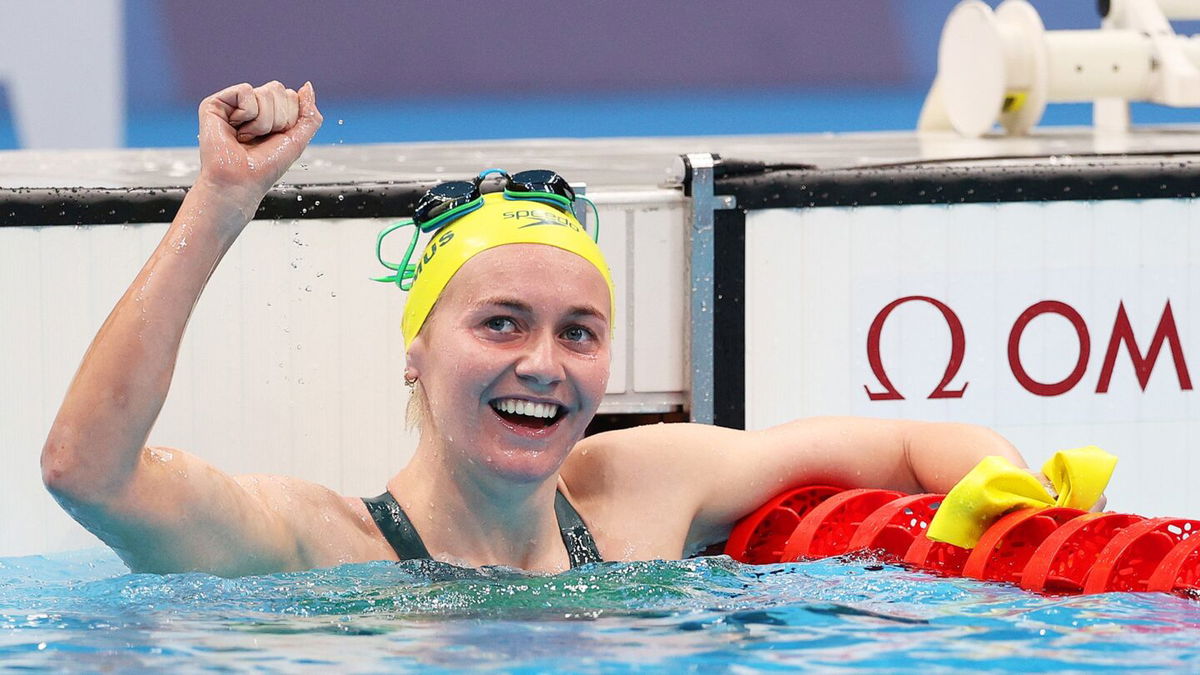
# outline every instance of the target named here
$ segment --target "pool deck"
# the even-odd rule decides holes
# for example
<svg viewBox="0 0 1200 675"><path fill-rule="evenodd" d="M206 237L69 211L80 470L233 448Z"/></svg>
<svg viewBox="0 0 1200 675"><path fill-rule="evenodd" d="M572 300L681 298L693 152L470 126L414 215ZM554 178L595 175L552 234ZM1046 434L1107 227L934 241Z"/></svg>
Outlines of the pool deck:
<svg viewBox="0 0 1200 675"><path fill-rule="evenodd" d="M314 145L284 177L282 184L428 183L447 178L469 176L486 167L527 168L554 168L574 182L587 183L590 193L657 190L673 182L669 171L678 155L696 152L720 153L721 157L787 164L812 164L819 170L837 170L899 164L1052 157L1098 155L1114 156L1105 161L1138 162L1141 157L1200 153L1200 128L1179 126L1137 129L1126 134L1099 134L1088 128L1044 128L1027 137L992 136L968 140L949 133L884 132L843 134L477 141L364 145ZM33 188L146 188L181 187L190 184L200 168L196 148L63 151L0 151L0 189Z"/></svg>

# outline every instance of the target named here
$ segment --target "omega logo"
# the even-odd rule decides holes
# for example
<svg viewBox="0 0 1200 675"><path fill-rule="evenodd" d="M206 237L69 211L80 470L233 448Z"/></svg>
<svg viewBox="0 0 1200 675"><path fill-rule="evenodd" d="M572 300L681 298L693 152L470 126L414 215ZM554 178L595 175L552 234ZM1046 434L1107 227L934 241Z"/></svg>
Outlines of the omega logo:
<svg viewBox="0 0 1200 675"><path fill-rule="evenodd" d="M1091 337L1087 324L1079 313L1067 303L1054 300L1042 300L1025 309L1015 320L1009 333L1007 344L1007 356L1010 370L1018 383L1029 392L1042 397L1058 396L1074 389L1085 375L1091 354ZM1139 386L1144 391L1164 345L1169 348L1180 389L1187 391L1193 388L1169 299L1161 315L1148 349L1144 354L1138 346L1131 323L1123 302L1119 303L1100 371L1095 393L1105 393L1109 391L1114 368L1122 345L1130 356ZM927 399L962 398L969 383L965 382L955 390L949 387L963 364L966 347L966 336L961 320L949 306L935 298L924 296L906 296L893 301L880 310L872 322L867 335L867 357L872 371L883 391L874 392L865 384L864 389L871 401L906 399L889 380L880 351L880 341L884 325L890 314L899 306L909 302L925 302L939 310L951 333L951 353L941 380ZM1058 315L1070 323L1077 335L1078 353L1073 370L1064 378L1056 382L1040 382L1030 375L1021 363L1020 346L1025 329L1032 320L1046 314Z"/></svg>

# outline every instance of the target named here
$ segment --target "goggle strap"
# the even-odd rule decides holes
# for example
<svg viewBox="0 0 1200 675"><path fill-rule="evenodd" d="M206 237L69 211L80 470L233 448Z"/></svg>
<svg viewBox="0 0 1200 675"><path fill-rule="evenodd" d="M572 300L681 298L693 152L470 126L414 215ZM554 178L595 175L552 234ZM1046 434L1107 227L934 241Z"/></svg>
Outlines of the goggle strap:
<svg viewBox="0 0 1200 675"><path fill-rule="evenodd" d="M595 204L588 198L582 195L577 195L576 199L584 202L589 206L590 206L594 216L592 230L591 234L594 242L598 243L599 232L600 228L600 220L598 210Z"/></svg>
<svg viewBox="0 0 1200 675"><path fill-rule="evenodd" d="M479 208L483 205L483 199L477 198L468 203L457 206L420 225L420 231L427 233L435 232L446 225L450 221L475 210Z"/></svg>
<svg viewBox="0 0 1200 675"><path fill-rule="evenodd" d="M476 185L478 185L482 180L491 175L497 174L505 177L509 177L508 172L502 169L496 168L490 168L484 170L479 173L476 179Z"/></svg>
<svg viewBox="0 0 1200 675"><path fill-rule="evenodd" d="M415 266L409 263L416 246L420 232L411 219L405 219L385 228L377 235L376 250L377 260L385 267L394 271L395 275L388 275L381 277L372 277L372 281L394 283L405 292L411 288L412 280L415 275ZM414 225L414 231L401 263L391 263L382 258L382 242L386 236L403 227Z"/></svg>
<svg viewBox="0 0 1200 675"><path fill-rule="evenodd" d="M411 287L411 280L415 273L415 266L409 265L403 275L399 273L392 275L377 277L371 277L370 280L378 282L389 283L394 283L402 290L408 291ZM408 286L405 286L404 281L409 281ZM397 277L401 277L399 280Z"/></svg>
<svg viewBox="0 0 1200 675"><path fill-rule="evenodd" d="M572 200L566 197L554 193L538 191L516 191L505 189L504 194L506 199L534 201L544 203L564 209L569 210L572 205Z"/></svg>
<svg viewBox="0 0 1200 675"><path fill-rule="evenodd" d="M409 264L419 238L420 228L414 228L413 236L410 241L403 258L398 268L396 278L396 285L403 291L408 291L411 287L415 273L415 267ZM407 286L404 284L407 280Z"/></svg>
<svg viewBox="0 0 1200 675"><path fill-rule="evenodd" d="M377 234L376 249L377 260L384 266L394 271L399 269L399 265L388 262L382 258L382 242L386 236L398 229L409 225L413 225L412 219L405 219L386 227Z"/></svg>

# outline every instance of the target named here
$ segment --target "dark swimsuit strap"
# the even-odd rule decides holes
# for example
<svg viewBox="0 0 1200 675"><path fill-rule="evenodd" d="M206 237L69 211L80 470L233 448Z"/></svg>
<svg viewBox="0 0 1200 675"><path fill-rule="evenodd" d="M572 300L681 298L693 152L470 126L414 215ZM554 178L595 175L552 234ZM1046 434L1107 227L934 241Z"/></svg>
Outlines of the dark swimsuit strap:
<svg viewBox="0 0 1200 675"><path fill-rule="evenodd" d="M596 544L581 516L561 492L556 492L555 507L556 515L562 538L569 556L571 568L603 560Z"/></svg>
<svg viewBox="0 0 1200 675"><path fill-rule="evenodd" d="M431 557L413 524L390 492L386 492L374 498L361 498L380 530L396 552L400 560L427 559ZM572 568L603 560L589 530L579 514L561 492L556 492L555 511L563 542L567 550Z"/></svg>
<svg viewBox="0 0 1200 675"><path fill-rule="evenodd" d="M400 560L426 559L431 557L412 523L390 492L386 492L374 498L361 498L378 527L397 554Z"/></svg>

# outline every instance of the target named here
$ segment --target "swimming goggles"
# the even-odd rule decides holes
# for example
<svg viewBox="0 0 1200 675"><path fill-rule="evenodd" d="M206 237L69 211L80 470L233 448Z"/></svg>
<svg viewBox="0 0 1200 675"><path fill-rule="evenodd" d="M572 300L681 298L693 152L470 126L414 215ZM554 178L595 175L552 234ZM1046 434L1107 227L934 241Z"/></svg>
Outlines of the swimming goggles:
<svg viewBox="0 0 1200 675"><path fill-rule="evenodd" d="M484 203L484 180L491 176L498 176L505 199L543 203L566 213L573 213L575 201L583 201L592 208L594 219L591 235L594 241L598 240L599 224L598 210L590 200L576 193L567 181L554 171L545 169L526 170L511 175L500 169L487 169L470 181L450 181L433 186L418 201L412 218L397 222L383 229L377 236L376 255L379 262L396 274L372 278L376 281L396 284L403 291L410 290L416 275L416 265L410 263L421 233L435 233L455 220L482 207ZM389 262L382 257L382 243L386 236L397 230L409 226L414 226L413 234L402 260L398 263Z"/></svg>

